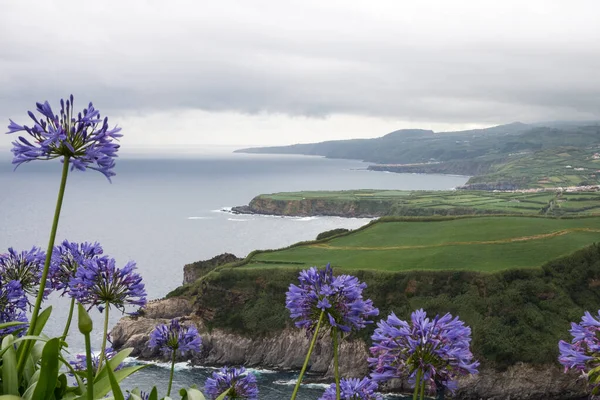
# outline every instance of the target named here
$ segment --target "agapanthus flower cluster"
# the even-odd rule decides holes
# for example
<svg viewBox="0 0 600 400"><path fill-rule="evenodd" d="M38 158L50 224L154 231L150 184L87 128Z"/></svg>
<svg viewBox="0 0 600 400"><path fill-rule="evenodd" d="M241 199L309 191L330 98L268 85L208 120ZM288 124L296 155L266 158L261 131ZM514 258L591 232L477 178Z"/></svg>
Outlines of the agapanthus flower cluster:
<svg viewBox="0 0 600 400"><path fill-rule="evenodd" d="M230 390L223 400L240 399L249 399L251 400L258 399L258 390L255 376L251 373L245 374L246 370L242 367L238 369L236 368L223 367L219 371L212 374L212 378L208 378L205 384L205 393L210 399L214 400L226 391Z"/></svg>
<svg viewBox="0 0 600 400"><path fill-rule="evenodd" d="M16 332L19 336L23 334L25 328L27 328L27 321L26 310L28 302L25 292L22 289L20 282L15 280L8 281L6 284L0 277L0 323L13 322L23 322L23 325L0 329L0 340L4 335L12 334Z"/></svg>
<svg viewBox="0 0 600 400"><path fill-rule="evenodd" d="M383 400L383 396L375 392L378 387L377 383L369 378L357 379L359 378L352 378L348 379L342 378L340 381L340 396L341 400ZM336 400L336 384L334 383L328 387L323 395L319 400Z"/></svg>
<svg viewBox="0 0 600 400"><path fill-rule="evenodd" d="M76 354L76 360L68 362L73 366L74 371L87 371L87 358L85 354ZM99 358L100 353L96 354L92 354L92 369L96 375L99 363ZM105 356L104 360L109 360L113 358L117 353L112 347L105 348ZM122 363L113 371L116 371L124 367ZM105 363L102 364L105 365Z"/></svg>
<svg viewBox="0 0 600 400"><path fill-rule="evenodd" d="M338 328L342 333L360 329L373 322L366 319L380 314L378 309L374 307L371 300L363 300L362 291L367 285L358 281L356 277L345 275L334 277L332 267L328 264L324 270L319 270L315 267L302 271L299 276L300 286L291 284L286 295L286 307L290 310L291 318L296 320L295 326L307 329L308 333L314 331L322 311L325 311L326 319L331 327Z"/></svg>
<svg viewBox="0 0 600 400"><path fill-rule="evenodd" d="M598 311L598 317L596 318L586 311L579 324L571 323L571 328L570 332L573 337L571 343L560 340L559 345L559 355L558 360L565 368L566 373L570 368L579 371L587 375L593 369L600 366L600 360L597 355L600 354L600 311ZM596 386L593 392L597 392L600 387Z"/></svg>
<svg viewBox="0 0 600 400"><path fill-rule="evenodd" d="M17 165L34 160L45 160L65 157L69 157L72 165L72 169L84 170L88 168L97 170L109 178L114 175L113 169L119 146L113 141L121 137L120 128L109 129L108 118L102 119L99 112L91 103L79 113L74 112L73 95L69 99L60 101L61 108L59 115L55 114L47 101L43 103L36 103L36 111L42 115L38 118L34 113L29 110L28 114L32 121L32 126L20 125L11 120L8 129L9 134L22 131L27 132L30 136L29 140L21 135L14 143L12 151L14 155L13 164Z"/></svg>
<svg viewBox="0 0 600 400"><path fill-rule="evenodd" d="M80 244L64 240L59 246L55 246L52 255L52 261L50 267L49 278L52 288L58 291L62 291L63 295L69 291L69 282L75 277L78 267L86 260L95 258L103 254L103 248L97 243L91 243L85 242Z"/></svg>
<svg viewBox="0 0 600 400"><path fill-rule="evenodd" d="M426 312L421 309L412 313L410 323L401 320L393 313L385 320L379 322L372 338L374 343L370 350L374 357L368 360L373 369L372 378L379 381L393 378L408 377L413 385L425 382L432 391L440 384L452 391L456 388L455 381L459 375L476 374L479 363L473 360L473 356L470 350L471 329L456 317L454 318L448 313L441 317L437 316L432 319L427 318ZM422 380L416 383L417 371L420 371Z"/></svg>
<svg viewBox="0 0 600 400"><path fill-rule="evenodd" d="M127 305L142 307L146 305L146 291L140 275L134 272L136 267L134 262L129 262L122 268L117 268L115 260L106 256L84 259L69 283L69 295L75 298L83 305L87 305L89 309L96 305L101 312L106 305L113 306L124 312Z"/></svg>
<svg viewBox="0 0 600 400"><path fill-rule="evenodd" d="M200 351L202 341L197 329L192 325L181 325L177 319L172 319L169 325L163 324L158 326L150 333L149 347L153 349L160 349L165 356L170 356L174 352L183 356L188 353L196 353Z"/></svg>
<svg viewBox="0 0 600 400"><path fill-rule="evenodd" d="M46 257L45 253L36 247L28 251L17 252L12 248L8 248L8 253L0 255L0 282L18 281L23 291L29 295L36 296L39 290L40 281L43 269L43 265ZM50 291L49 287L44 294L48 295Z"/></svg>

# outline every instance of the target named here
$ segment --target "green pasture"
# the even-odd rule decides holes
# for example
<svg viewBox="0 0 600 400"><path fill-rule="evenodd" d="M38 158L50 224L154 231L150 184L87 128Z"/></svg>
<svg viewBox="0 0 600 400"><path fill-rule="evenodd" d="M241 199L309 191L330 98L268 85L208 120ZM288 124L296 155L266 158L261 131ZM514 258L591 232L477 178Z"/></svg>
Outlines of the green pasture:
<svg viewBox="0 0 600 400"><path fill-rule="evenodd" d="M257 252L243 268L277 268L281 267L302 268L313 265L324 265L329 262L338 269L394 271L421 270L463 270L491 272L515 268L535 268L551 260L566 255L600 240L600 217L565 219L522 217L479 217L425 221L380 221L366 228L319 242L308 243L270 252Z"/></svg>
<svg viewBox="0 0 600 400"><path fill-rule="evenodd" d="M261 195L256 198L278 201L323 201L333 208L339 205L351 202L358 204L372 203L378 209L387 210L387 215L419 215L423 216L433 215L454 209L453 215L481 213L486 214L548 215L579 215L600 214L600 192L590 192L560 193L553 191L547 191L527 193L460 190L446 191L411 191L389 190L354 190L350 191L315 191L287 192Z"/></svg>

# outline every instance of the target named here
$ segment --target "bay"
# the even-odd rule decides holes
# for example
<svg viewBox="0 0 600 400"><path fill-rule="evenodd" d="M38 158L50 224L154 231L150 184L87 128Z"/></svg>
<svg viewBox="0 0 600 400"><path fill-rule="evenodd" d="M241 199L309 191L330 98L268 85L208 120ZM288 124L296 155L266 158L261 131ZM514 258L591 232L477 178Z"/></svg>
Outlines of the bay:
<svg viewBox="0 0 600 400"><path fill-rule="evenodd" d="M199 155L126 156L118 161L112 184L96 171L72 172L69 178L56 242L66 239L73 241L99 241L108 255L115 257L119 266L134 259L144 279L149 298L160 298L181 284L183 265L227 252L243 257L252 250L283 247L301 240L314 239L318 233L335 228L357 228L367 223L369 219L349 219L332 217L289 218L248 215L234 215L220 211L227 207L246 204L257 194L284 191L370 189L449 189L465 183L467 177L436 175L397 174L367 171L365 163L353 160L332 160L319 157L231 154L218 151ZM29 249L34 245L45 249L53 215L61 168L60 162L40 162L23 165L14 171L7 157L0 158L0 201L0 252L12 246L17 250ZM48 301L55 309L48 328L48 334L58 335L62 332L68 301L53 295ZM162 368L154 366L139 374L137 381L164 387L168 378L167 372L153 373ZM272 382L293 379L282 373L261 375L260 382L275 393L287 390L285 385ZM95 325L94 345L98 348L103 316L93 309L92 314ZM82 339L73 333L69 339L72 353L83 350ZM185 383L194 382L194 376L205 377L201 369L184 370L178 375L190 377ZM113 311L110 320L111 326L117 322L120 315ZM304 399L315 399L313 393L307 393Z"/></svg>

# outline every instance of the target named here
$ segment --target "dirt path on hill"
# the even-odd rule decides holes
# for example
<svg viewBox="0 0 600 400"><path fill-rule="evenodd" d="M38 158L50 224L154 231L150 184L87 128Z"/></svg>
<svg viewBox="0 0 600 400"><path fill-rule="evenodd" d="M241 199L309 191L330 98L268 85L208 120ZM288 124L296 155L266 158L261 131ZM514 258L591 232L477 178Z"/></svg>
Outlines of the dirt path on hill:
<svg viewBox="0 0 600 400"><path fill-rule="evenodd" d="M457 245L474 245L497 244L509 243L544 239L561 236L571 233L578 232L585 232L600 233L600 229L584 228L571 228L543 234L510 238L496 240L484 241L449 242L427 245L413 245L391 246L367 247L369 246L335 246L325 243L312 244L307 246L308 247L330 250L397 250L414 249L438 247Z"/></svg>

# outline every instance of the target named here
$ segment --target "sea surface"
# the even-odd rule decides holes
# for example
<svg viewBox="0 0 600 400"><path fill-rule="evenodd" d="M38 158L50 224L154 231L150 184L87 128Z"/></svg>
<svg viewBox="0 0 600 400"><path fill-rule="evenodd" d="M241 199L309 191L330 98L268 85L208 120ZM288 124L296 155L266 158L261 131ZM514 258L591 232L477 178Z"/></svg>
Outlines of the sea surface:
<svg viewBox="0 0 600 400"><path fill-rule="evenodd" d="M116 258L118 266L134 259L145 282L149 299L160 298L181 284L183 266L188 263L211 258L226 251L242 257L254 249L278 248L303 240L314 239L318 233L335 228L357 228L367 223L370 219L350 219L334 217L317 217L301 218L243 215L236 215L221 211L233 206L247 204L255 195L282 191L368 189L418 189L442 190L465 184L467 176L400 174L366 171L367 163L351 160L333 160L317 157L237 154L216 152L202 155L171 155L154 158L150 155L119 158L111 184L103 175L94 171L73 172L69 176L57 237L57 243L65 239L76 242L97 241L103 246L105 253ZM61 162L35 162L23 165L14 172L7 154L0 157L0 253L11 247L21 250L37 246L46 249L60 177ZM291 393L294 373L258 370L258 377L261 388L261 399L281 399ZM169 371L160 363L144 370L128 381L128 385L146 387L156 384L165 391ZM178 364L175 388L193 384L202 386L211 369ZM48 328L48 333L58 335L62 332L68 301L53 295L47 302L55 307ZM91 311L95 326L94 344L98 349L103 316L96 310ZM316 399L323 391L323 387L307 385L299 398ZM83 350L83 341L75 332L69 338L73 355ZM111 325L115 324L120 315L113 311L110 320Z"/></svg>

